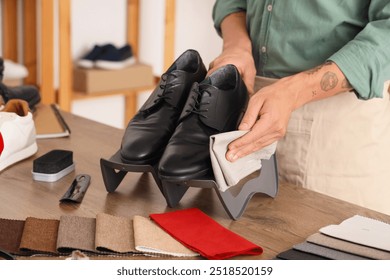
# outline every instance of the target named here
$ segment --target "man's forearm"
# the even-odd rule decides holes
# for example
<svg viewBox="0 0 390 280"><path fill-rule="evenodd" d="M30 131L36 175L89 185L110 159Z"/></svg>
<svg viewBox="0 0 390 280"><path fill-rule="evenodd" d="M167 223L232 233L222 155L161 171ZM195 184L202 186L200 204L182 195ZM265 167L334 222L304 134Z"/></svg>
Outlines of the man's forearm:
<svg viewBox="0 0 390 280"><path fill-rule="evenodd" d="M238 12L229 15L222 21L221 25L221 29L223 41L223 46L224 50L231 48L238 48L242 49L251 53L252 48L251 43L246 26L246 12Z"/></svg>
<svg viewBox="0 0 390 280"><path fill-rule="evenodd" d="M337 65L332 62L327 62L307 71L299 73L295 75L281 79L280 81L294 93L296 97L295 108L299 108L303 105L312 101L323 99L337 94L342 92L349 91L353 89L344 75Z"/></svg>

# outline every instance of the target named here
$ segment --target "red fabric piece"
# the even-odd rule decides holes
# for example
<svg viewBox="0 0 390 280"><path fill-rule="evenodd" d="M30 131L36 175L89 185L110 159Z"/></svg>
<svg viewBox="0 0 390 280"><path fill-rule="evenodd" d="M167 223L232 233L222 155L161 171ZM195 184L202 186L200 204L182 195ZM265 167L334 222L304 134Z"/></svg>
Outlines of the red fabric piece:
<svg viewBox="0 0 390 280"><path fill-rule="evenodd" d="M4 147L4 143L1 131L0 134L0 156L2 154Z"/></svg>
<svg viewBox="0 0 390 280"><path fill-rule="evenodd" d="M205 258L214 260L225 259L240 255L259 255L263 252L262 248L220 225L215 221L200 210L196 208L189 209L160 214L150 214L150 218L168 233L184 245L192 250L197 252Z"/></svg>

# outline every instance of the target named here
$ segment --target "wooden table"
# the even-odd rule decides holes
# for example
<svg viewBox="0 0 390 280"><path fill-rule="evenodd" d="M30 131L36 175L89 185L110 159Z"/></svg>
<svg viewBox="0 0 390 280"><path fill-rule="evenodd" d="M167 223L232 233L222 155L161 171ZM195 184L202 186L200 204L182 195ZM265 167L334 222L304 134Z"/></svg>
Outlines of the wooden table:
<svg viewBox="0 0 390 280"><path fill-rule="evenodd" d="M199 208L218 222L232 231L263 247L264 251L261 256L243 256L236 259L272 259L279 253L301 242L324 226L338 223L356 214L374 218L390 223L389 216L295 186L281 183L279 192L275 199L257 193L251 200L242 217L236 221L231 220L223 208L213 189L190 188L185 195L176 209L170 209L150 174L130 173L126 175L122 183L114 193L107 193L103 181L100 168L100 158L108 158L119 149L124 131L67 113L62 113L72 132L70 137L64 138L37 140L39 149L36 155L12 166L0 173L0 218L23 219L30 217L59 219L61 215L73 215L87 217L93 217L102 212L113 215L129 217L136 215L147 216L152 213L160 213L193 207ZM31 173L33 160L53 149L64 149L73 151L73 158L76 165L75 171L56 182L50 183L34 181ZM59 200L69 187L75 176L82 173L88 174L92 177L91 184L82 203L78 205L60 204Z"/></svg>

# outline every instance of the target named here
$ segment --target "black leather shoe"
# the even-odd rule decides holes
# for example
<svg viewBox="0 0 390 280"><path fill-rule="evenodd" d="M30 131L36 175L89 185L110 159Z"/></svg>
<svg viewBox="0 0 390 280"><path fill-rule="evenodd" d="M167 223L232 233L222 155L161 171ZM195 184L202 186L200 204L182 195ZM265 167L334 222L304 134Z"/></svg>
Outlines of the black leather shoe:
<svg viewBox="0 0 390 280"><path fill-rule="evenodd" d="M19 86L13 87L9 87L0 82L0 95L6 104L9 100L14 99L21 99L27 101L31 110L35 109L34 108L40 101L41 100L40 93L37 87L32 85Z"/></svg>
<svg viewBox="0 0 390 280"><path fill-rule="evenodd" d="M4 63L3 58L0 57L0 82L2 82L3 78L4 67Z"/></svg>
<svg viewBox="0 0 390 280"><path fill-rule="evenodd" d="M195 83L192 88L177 127L168 144L159 163L158 173L161 179L176 181L183 181L192 179L213 178L209 149L209 139L211 135L231 131L237 129L247 105L249 97L245 86L236 67L232 65L227 65L220 68L199 84Z"/></svg>
<svg viewBox="0 0 390 280"><path fill-rule="evenodd" d="M187 50L178 58L162 76L159 84L139 111L129 123L122 140L120 153L123 162L138 165L153 165L157 163L175 129L184 105L186 101L191 87L194 82L202 81L206 75L207 71L198 52L194 50Z"/></svg>

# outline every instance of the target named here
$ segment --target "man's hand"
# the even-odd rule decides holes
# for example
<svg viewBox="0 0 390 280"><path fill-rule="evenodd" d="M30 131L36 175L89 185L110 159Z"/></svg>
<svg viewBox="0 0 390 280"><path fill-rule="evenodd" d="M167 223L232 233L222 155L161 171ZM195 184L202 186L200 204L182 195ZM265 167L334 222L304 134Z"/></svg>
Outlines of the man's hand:
<svg viewBox="0 0 390 280"><path fill-rule="evenodd" d="M228 15L222 22L221 29L223 40L223 52L215 59L210 63L208 75L212 73L217 69L228 64L232 64L236 66L250 94L253 93L254 82L256 73L255 65L252 53L252 46L246 27L246 12L239 12Z"/></svg>
<svg viewBox="0 0 390 280"><path fill-rule="evenodd" d="M234 161L251 153L257 151L281 138L285 135L289 119L292 112L296 109L311 101L317 100L329 97L344 91L353 89L337 65L331 62L328 62L324 64L305 72L281 79L269 86L265 87L251 96L248 107L239 127L240 130L249 130L249 132L240 138L230 143L226 155L227 160Z"/></svg>
<svg viewBox="0 0 390 280"><path fill-rule="evenodd" d="M249 94L253 94L254 83L256 74L256 71L252 53L244 49L237 47L232 47L230 48L225 48L221 54L215 59L210 63L208 74L209 75L219 68L223 66L228 64L232 64L236 66L248 90Z"/></svg>

